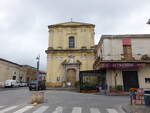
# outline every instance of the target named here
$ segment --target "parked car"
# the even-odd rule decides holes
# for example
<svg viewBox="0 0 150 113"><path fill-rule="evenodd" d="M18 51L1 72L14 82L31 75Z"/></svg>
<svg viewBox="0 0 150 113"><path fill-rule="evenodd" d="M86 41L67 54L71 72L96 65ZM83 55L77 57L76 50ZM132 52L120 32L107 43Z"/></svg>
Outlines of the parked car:
<svg viewBox="0 0 150 113"><path fill-rule="evenodd" d="M20 85L20 83L16 81L14 85L14 87L19 87Z"/></svg>
<svg viewBox="0 0 150 113"><path fill-rule="evenodd" d="M7 87L19 87L19 85L16 80L6 80L4 84L5 89Z"/></svg>
<svg viewBox="0 0 150 113"><path fill-rule="evenodd" d="M29 82L29 90L34 90L32 89L37 90L45 90L46 88L45 81L43 80L33 80Z"/></svg>
<svg viewBox="0 0 150 113"><path fill-rule="evenodd" d="M19 86L22 87L27 87L27 83L25 82L20 82Z"/></svg>

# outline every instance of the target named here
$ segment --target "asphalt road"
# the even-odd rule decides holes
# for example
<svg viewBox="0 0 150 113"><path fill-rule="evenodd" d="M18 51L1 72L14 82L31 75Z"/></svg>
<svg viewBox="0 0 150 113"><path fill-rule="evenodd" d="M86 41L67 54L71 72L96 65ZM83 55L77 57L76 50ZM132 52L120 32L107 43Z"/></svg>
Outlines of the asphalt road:
<svg viewBox="0 0 150 113"><path fill-rule="evenodd" d="M120 109L120 105L129 103L129 97L125 96L109 96L90 94L86 94L68 91L56 91L48 90L44 91L45 102L36 106L31 106L33 105L29 104L32 92L27 89L29 88L8 88L6 89L0 89L0 113L122 113L122 111Z"/></svg>

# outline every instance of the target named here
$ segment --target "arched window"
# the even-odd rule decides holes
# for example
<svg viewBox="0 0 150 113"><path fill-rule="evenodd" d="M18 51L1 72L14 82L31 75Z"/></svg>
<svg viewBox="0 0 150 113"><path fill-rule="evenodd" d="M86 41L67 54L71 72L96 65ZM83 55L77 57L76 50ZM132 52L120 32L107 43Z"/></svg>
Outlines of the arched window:
<svg viewBox="0 0 150 113"><path fill-rule="evenodd" d="M75 48L75 39L72 35L70 38L69 36L69 48Z"/></svg>

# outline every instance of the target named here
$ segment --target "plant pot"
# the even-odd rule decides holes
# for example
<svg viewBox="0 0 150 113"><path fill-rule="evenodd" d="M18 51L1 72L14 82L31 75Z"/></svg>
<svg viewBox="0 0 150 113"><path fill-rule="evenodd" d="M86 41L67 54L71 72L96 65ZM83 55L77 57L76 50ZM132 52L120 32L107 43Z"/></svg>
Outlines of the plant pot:
<svg viewBox="0 0 150 113"><path fill-rule="evenodd" d="M80 93L96 93L96 90L80 90Z"/></svg>

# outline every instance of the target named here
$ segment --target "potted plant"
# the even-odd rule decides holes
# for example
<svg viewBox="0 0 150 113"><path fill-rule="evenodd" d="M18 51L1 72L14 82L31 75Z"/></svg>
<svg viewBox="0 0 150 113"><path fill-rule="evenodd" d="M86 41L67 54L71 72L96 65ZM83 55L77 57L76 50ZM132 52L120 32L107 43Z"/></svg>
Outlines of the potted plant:
<svg viewBox="0 0 150 113"><path fill-rule="evenodd" d="M116 88L117 93L122 94L124 93L123 88L123 86L121 85L117 85Z"/></svg>
<svg viewBox="0 0 150 113"><path fill-rule="evenodd" d="M95 93L96 91L96 85L87 83L86 81L85 84L84 82L81 86L80 84L80 92L85 93Z"/></svg>
<svg viewBox="0 0 150 113"><path fill-rule="evenodd" d="M109 89L110 93L116 93L116 90L114 86L109 86Z"/></svg>

